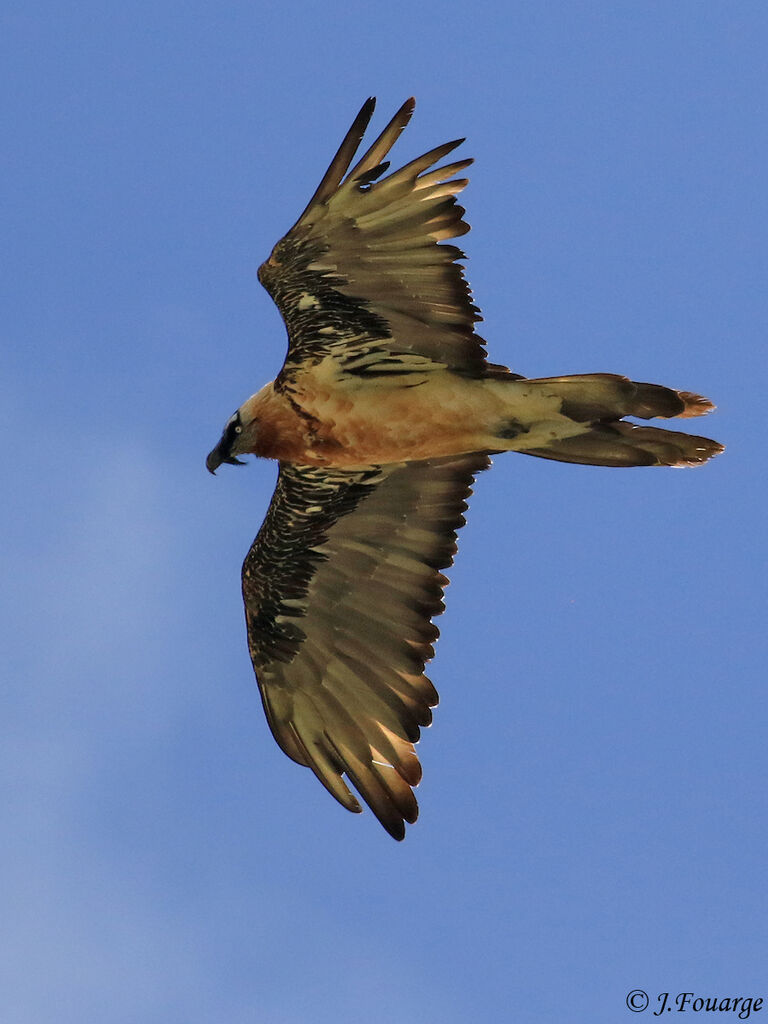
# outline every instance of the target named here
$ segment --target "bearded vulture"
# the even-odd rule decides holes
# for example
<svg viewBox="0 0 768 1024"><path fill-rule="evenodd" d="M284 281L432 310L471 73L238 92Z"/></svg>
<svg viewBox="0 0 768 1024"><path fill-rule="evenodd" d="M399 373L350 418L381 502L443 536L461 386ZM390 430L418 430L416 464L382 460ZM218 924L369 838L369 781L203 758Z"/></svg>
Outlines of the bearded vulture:
<svg viewBox="0 0 768 1024"><path fill-rule="evenodd" d="M713 403L696 394L604 373L529 379L489 361L474 324L481 319L459 262L465 255L450 241L470 230L456 196L465 186L469 158L439 163L464 140L451 141L391 172L385 158L412 115L415 101L409 98L361 157L353 162L375 107L371 98L362 107L303 213L259 269L259 279L275 302L287 326L287 355L277 378L244 402L226 423L221 439L206 460L211 472L247 453L279 461L279 479L263 524L245 560L242 581L249 649L269 725L283 752L309 769L347 810L362 810L349 781L390 835L399 840L419 813L413 792L422 770L414 747L439 698L424 669L439 633L431 620L443 611L444 569L451 565L475 475L490 465L489 454L510 451L565 462L614 467L698 465L720 452L723 446L707 438L633 423L624 418L695 417L710 412Z"/></svg>

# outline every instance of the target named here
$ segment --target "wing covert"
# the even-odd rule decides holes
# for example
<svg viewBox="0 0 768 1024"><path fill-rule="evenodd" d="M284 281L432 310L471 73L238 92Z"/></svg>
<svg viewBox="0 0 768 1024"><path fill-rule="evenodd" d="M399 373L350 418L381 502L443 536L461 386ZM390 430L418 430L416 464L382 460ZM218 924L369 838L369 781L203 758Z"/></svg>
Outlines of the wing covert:
<svg viewBox="0 0 768 1024"><path fill-rule="evenodd" d="M443 610L442 595L447 581L441 570L451 564L474 475L490 464L487 455L477 454L376 467L358 473L283 464L268 515L243 565L243 590L250 651L270 727L279 745L292 759L311 768L323 785L350 811L362 809L341 777L346 775L390 834L402 840L406 822L414 822L419 811L412 791L422 772L414 747L439 698L423 671L439 632L430 620Z"/></svg>

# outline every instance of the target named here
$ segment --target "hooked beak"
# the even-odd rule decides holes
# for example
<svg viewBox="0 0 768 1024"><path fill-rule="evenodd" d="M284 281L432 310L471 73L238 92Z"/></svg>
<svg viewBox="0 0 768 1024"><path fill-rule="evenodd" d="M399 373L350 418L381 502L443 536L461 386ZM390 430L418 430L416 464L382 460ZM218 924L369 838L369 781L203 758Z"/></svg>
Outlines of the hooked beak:
<svg viewBox="0 0 768 1024"><path fill-rule="evenodd" d="M219 443L208 455L206 459L206 467L211 474L214 474L221 464L246 465L243 461L233 456L228 456L223 448L224 438Z"/></svg>

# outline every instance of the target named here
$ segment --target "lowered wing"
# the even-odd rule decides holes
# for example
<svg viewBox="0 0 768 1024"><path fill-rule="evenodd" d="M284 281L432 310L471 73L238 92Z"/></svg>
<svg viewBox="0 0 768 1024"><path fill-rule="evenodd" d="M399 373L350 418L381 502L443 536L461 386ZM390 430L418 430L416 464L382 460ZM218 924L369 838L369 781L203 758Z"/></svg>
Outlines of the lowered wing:
<svg viewBox="0 0 768 1024"><path fill-rule="evenodd" d="M384 827L396 840L405 837L405 822L415 822L419 810L412 790L422 776L414 745L439 698L423 671L439 632L430 620L443 611L442 594L447 581L441 570L451 564L474 474L490 465L486 455L476 454L384 466L358 472L284 465L264 523L244 563L242 580L250 651L270 727L281 748L294 760L309 767L334 797L351 812L362 809L341 776L346 775Z"/></svg>

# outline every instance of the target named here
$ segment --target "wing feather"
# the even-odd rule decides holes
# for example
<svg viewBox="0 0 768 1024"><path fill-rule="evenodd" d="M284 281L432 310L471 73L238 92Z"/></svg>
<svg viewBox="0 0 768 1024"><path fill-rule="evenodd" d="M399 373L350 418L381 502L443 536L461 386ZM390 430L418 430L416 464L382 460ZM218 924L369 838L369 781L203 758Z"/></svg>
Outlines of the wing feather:
<svg viewBox="0 0 768 1024"><path fill-rule="evenodd" d="M371 97L366 100L346 135L320 183L299 220L299 223L308 211L315 205L323 203L337 190L362 139L372 116L375 106L375 98Z"/></svg>
<svg viewBox="0 0 768 1024"><path fill-rule="evenodd" d="M328 790L347 810L361 809L341 776L346 776L390 834L402 839L406 822L415 821L418 811L412 789L421 779L421 767L414 747L439 698L423 669L439 631L430 620L443 610L442 593L447 581L441 570L451 564L474 475L490 464L486 455L474 454L346 472L283 464L268 515L243 565L243 589L250 650L270 728L286 755L310 768Z"/></svg>
<svg viewBox="0 0 768 1024"><path fill-rule="evenodd" d="M415 98L411 97L400 108L377 139L351 171L347 180L355 180L377 168L381 165L382 161L394 144L400 134L410 120L415 108Z"/></svg>
<svg viewBox="0 0 768 1024"><path fill-rule="evenodd" d="M292 737L302 762L310 768L321 783L342 806L354 813L361 813L362 808L341 777L343 770L343 762L328 753L326 745L320 745L312 740L310 733L306 739L299 733L297 725L291 720L286 727L286 733Z"/></svg>
<svg viewBox="0 0 768 1024"><path fill-rule="evenodd" d="M367 375L375 374L377 359L384 365L393 355L418 354L426 359L425 369L447 367L468 376L482 376L488 366L482 339L475 333L474 324L481 319L459 262L465 255L453 244L444 244L470 230L456 197L469 180L456 176L473 162L466 158L435 167L464 140L448 141L385 175L390 164L383 161L413 113L414 100L407 101L356 164L348 170L373 108L369 102L359 113L305 211L260 269L258 277L275 301L288 329L288 352L276 386L285 388L328 356L338 361L340 369L364 352L368 358Z"/></svg>

